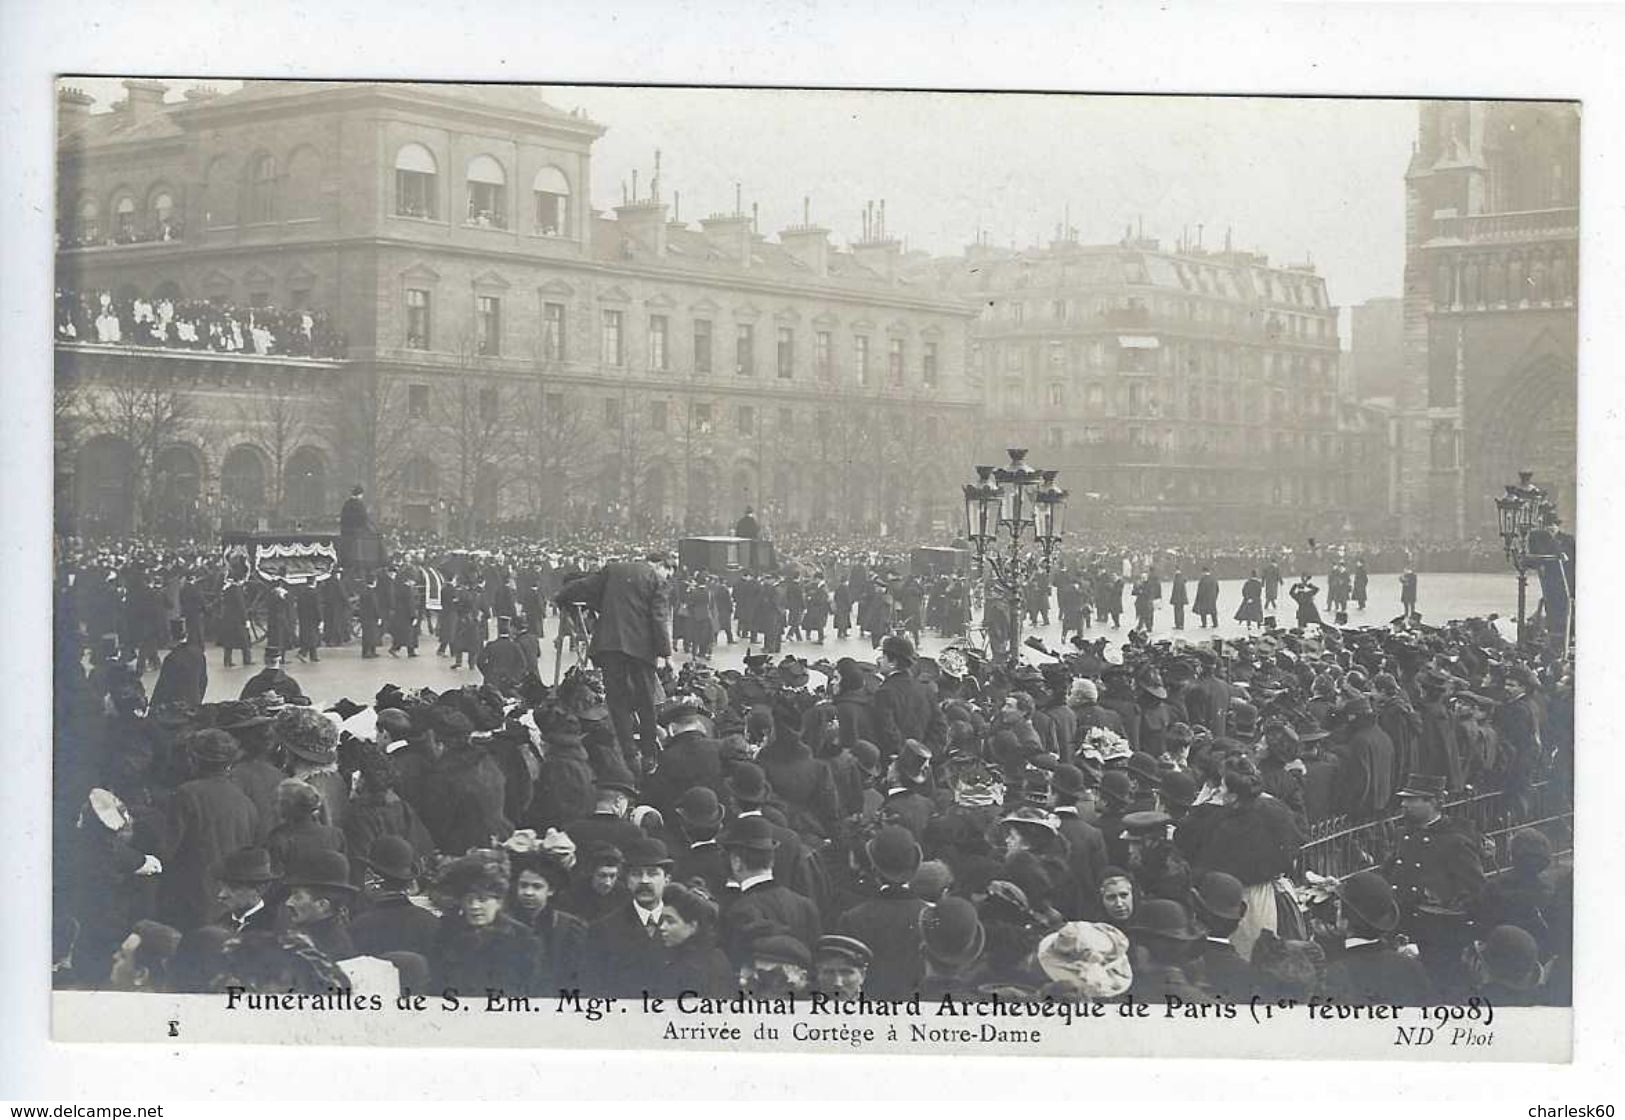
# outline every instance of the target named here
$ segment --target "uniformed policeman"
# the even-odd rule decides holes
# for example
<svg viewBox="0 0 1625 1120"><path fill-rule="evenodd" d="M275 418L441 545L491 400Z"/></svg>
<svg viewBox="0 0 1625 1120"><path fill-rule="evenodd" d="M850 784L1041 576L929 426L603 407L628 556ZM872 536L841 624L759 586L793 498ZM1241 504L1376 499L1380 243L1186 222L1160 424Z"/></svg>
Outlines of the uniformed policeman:
<svg viewBox="0 0 1625 1120"><path fill-rule="evenodd" d="M1472 918L1485 886L1480 839L1473 826L1444 816L1439 809L1445 795L1446 779L1441 775L1411 775L1398 794L1406 829L1386 870L1405 918L1405 925L1422 951L1422 961L1439 993L1448 996L1461 992L1468 983L1461 966L1461 953L1473 938Z"/></svg>

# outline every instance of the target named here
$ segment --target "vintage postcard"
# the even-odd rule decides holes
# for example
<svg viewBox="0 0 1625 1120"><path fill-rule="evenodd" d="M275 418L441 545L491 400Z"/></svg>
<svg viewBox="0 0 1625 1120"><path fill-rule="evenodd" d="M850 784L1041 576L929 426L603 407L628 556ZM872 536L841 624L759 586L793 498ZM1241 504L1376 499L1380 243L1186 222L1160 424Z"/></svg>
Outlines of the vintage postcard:
<svg viewBox="0 0 1625 1120"><path fill-rule="evenodd" d="M54 666L52 1013L56 1040L971 1054L1568 1062L1571 1046L1575 713L1574 656L1581 109L1577 102L1108 96L63 76L56 91Z"/></svg>

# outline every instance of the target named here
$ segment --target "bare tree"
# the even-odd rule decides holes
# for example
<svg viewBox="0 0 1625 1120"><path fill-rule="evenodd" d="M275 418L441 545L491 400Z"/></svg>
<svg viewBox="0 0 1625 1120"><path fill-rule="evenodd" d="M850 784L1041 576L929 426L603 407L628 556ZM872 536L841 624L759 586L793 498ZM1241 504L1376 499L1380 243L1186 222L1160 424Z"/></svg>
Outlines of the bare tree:
<svg viewBox="0 0 1625 1120"><path fill-rule="evenodd" d="M466 337L457 349L457 376L449 392L440 393L435 425L451 442L453 474L451 481L462 521L458 527L466 536L480 516L494 518L500 506L500 495L512 479L521 458L522 428L516 403L503 390L503 380L489 373L472 336Z"/></svg>
<svg viewBox="0 0 1625 1120"><path fill-rule="evenodd" d="M333 415L335 444L346 458L346 466L355 482L385 501L391 500L395 494L411 433L406 386L399 378L383 378L375 369L347 371L343 397Z"/></svg>
<svg viewBox="0 0 1625 1120"><path fill-rule="evenodd" d="M257 389L251 397L237 408L238 421L249 431L256 434L269 460L270 474L267 496L268 512L273 524L281 522L286 493L287 468L289 461L299 448L312 441L316 434L319 411L316 401L292 382L292 375L275 373L264 388Z"/></svg>
<svg viewBox="0 0 1625 1120"><path fill-rule="evenodd" d="M589 425L585 403L578 392L540 377L531 389L516 394L516 411L519 440L518 464L524 481L526 501L533 517L539 520L567 518L569 498L586 479L595 439Z"/></svg>
<svg viewBox="0 0 1625 1120"><path fill-rule="evenodd" d="M73 390L65 401L59 396L58 406L82 398L85 435L94 432L120 439L129 449L130 482L135 528L142 529L151 522L156 491L155 478L158 459L165 449L183 440L196 421L192 401L170 376L152 371L130 369L90 390Z"/></svg>

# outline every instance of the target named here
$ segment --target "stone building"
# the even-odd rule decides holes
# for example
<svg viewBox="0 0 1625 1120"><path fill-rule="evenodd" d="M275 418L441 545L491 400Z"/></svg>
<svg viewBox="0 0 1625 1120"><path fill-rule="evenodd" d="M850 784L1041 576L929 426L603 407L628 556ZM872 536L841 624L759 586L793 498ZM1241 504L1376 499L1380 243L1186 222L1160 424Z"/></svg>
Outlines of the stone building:
<svg viewBox="0 0 1625 1120"><path fill-rule="evenodd" d="M1576 474L1579 109L1573 104L1502 102L1424 102L1406 182L1407 252L1404 284L1404 358L1402 460L1405 531L1434 536L1495 536L1494 498L1521 468L1534 470L1537 482L1552 491L1571 525Z"/></svg>
<svg viewBox="0 0 1625 1120"><path fill-rule="evenodd" d="M920 263L922 283L978 301L971 360L985 388L984 458L1005 446L1028 446L1035 464L1058 468L1075 498L1076 516L1217 531L1335 532L1382 517L1384 502L1358 483L1377 463L1387 436L1381 426L1345 408L1339 392L1337 309L1330 304L1324 279L1311 266L1273 267L1263 255L1182 244L1171 252L1130 230L1118 245L1080 245L1066 228L1047 246L1019 252L976 243L961 257Z"/></svg>
<svg viewBox="0 0 1625 1120"><path fill-rule="evenodd" d="M768 525L912 528L946 523L972 447L982 393L967 363L971 310L955 294L923 291L900 274L900 247L876 221L845 251L811 217L767 240L741 200L693 225L680 220L658 173L626 187L612 217L592 209L591 149L604 127L520 87L255 81L228 95L194 90L172 104L158 82L128 81L128 99L103 114L72 89L60 93L58 289L92 307L106 295L116 308L227 308L246 324L326 330L329 346L138 347L58 330L60 486L107 528L177 523L314 522L331 515L353 482L365 485L384 520L440 530L506 523L616 523L720 528L753 504Z"/></svg>
<svg viewBox="0 0 1625 1120"><path fill-rule="evenodd" d="M1350 308L1350 329L1349 350L1345 364L1347 376L1345 388L1348 394L1360 400L1383 398L1397 402L1402 395L1401 388L1404 377L1404 304L1401 298L1389 297L1368 300Z"/></svg>

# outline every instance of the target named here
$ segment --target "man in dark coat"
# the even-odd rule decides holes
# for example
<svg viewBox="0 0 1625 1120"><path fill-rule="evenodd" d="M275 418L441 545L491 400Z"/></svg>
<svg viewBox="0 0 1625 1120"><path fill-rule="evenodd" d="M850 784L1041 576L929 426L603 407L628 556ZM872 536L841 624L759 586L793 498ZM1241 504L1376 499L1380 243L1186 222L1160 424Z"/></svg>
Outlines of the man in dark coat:
<svg viewBox="0 0 1625 1120"><path fill-rule="evenodd" d="M551 827L566 829L576 820L593 812L596 804L593 773L579 728L572 719L566 724L547 727L544 732L545 747L536 784L536 791L527 814L526 825L541 831Z"/></svg>
<svg viewBox="0 0 1625 1120"><path fill-rule="evenodd" d="M582 605L597 612L588 654L603 672L607 704L621 748L628 756L638 741L645 760L657 758L656 706L661 697L657 669L672 653L671 614L666 589L672 566L670 557L662 552L652 552L643 559L609 563L596 573L569 582L555 598L561 606Z"/></svg>
<svg viewBox="0 0 1625 1120"><path fill-rule="evenodd" d="M499 617L497 637L486 643L475 661L485 683L506 696L512 696L529 669L524 654L512 636L512 618Z"/></svg>
<svg viewBox="0 0 1625 1120"><path fill-rule="evenodd" d="M894 634L883 641L880 665L884 678L871 704L875 722L876 745L881 749L883 761L888 762L899 754L906 739L915 739L936 750L946 745L946 728L940 708L934 702L931 688L914 677L915 650L912 642L904 636Z"/></svg>
<svg viewBox="0 0 1625 1120"><path fill-rule="evenodd" d="M358 592L356 612L361 634L362 655L363 659L375 659L378 655L381 614L376 576L372 576L363 584Z"/></svg>
<svg viewBox="0 0 1625 1120"><path fill-rule="evenodd" d="M260 829L254 804L226 774L238 751L232 736L216 729L191 733L185 745L196 777L178 787L169 805L159 854L165 869L160 878L160 912L167 924L186 931L208 923L215 917L220 882L216 874L226 856L253 845Z"/></svg>
<svg viewBox="0 0 1625 1120"><path fill-rule="evenodd" d="M222 585L220 607L218 643L224 651L224 666L232 668L234 651L241 651L244 666L253 664L248 627L248 616L242 581L228 577Z"/></svg>
<svg viewBox="0 0 1625 1120"><path fill-rule="evenodd" d="M581 969L583 990L598 995L638 998L643 992L662 993L662 965L664 954L659 936L660 918L664 908L663 896L673 865L664 844L657 839L639 838L624 850L623 876L628 896L625 901L589 926Z"/></svg>
<svg viewBox="0 0 1625 1120"><path fill-rule="evenodd" d="M805 945L814 944L823 927L817 906L808 898L774 879L774 853L777 843L770 823L759 815L735 819L723 832L719 840L729 858L733 880L723 903L724 949L737 964L747 961L750 941L765 923L780 927Z"/></svg>
<svg viewBox="0 0 1625 1120"><path fill-rule="evenodd" d="M295 593L298 644L297 655L300 659L314 662L320 660L318 650L321 640L321 605L317 587L313 580L300 586Z"/></svg>
<svg viewBox="0 0 1625 1120"><path fill-rule="evenodd" d="M759 525L751 507L747 507L736 523L734 536L753 540L759 536Z"/></svg>
<svg viewBox="0 0 1625 1120"><path fill-rule="evenodd" d="M927 904L908 885L923 859L915 835L896 825L882 828L865 846L865 855L879 886L873 896L847 910L836 923L836 930L873 948L874 954L864 987L865 994L878 999L901 999L915 992L923 970L919 918Z"/></svg>
<svg viewBox="0 0 1625 1120"><path fill-rule="evenodd" d="M432 762L417 809L441 852L456 855L506 839L513 829L504 812L506 784L500 767L482 744L470 740L474 725L460 712L446 708L436 714L435 734L445 750Z"/></svg>
<svg viewBox="0 0 1625 1120"><path fill-rule="evenodd" d="M267 693L274 692L285 700L292 701L303 699L305 695L297 681L283 670L283 650L267 642L263 652L264 665L259 672L245 682L239 696L239 700L251 700Z"/></svg>
<svg viewBox="0 0 1625 1120"><path fill-rule="evenodd" d="M1333 747L1333 754L1339 761L1333 810L1357 820L1369 819L1385 812L1392 798L1393 784L1394 744L1378 724L1370 701L1365 696L1357 696L1346 702L1341 711L1341 726L1338 740Z"/></svg>
<svg viewBox="0 0 1625 1120"><path fill-rule="evenodd" d="M371 873L364 897L365 909L351 921L350 938L358 954L380 957L392 952L415 952L427 958L432 954L440 921L433 912L414 903L411 898L418 872L417 856L411 844L400 836L379 836L362 862Z"/></svg>
<svg viewBox="0 0 1625 1120"><path fill-rule="evenodd" d="M1406 830L1385 870L1406 920L1405 927L1422 949L1424 965L1436 986L1447 996L1458 992L1465 981L1460 956L1471 939L1470 919L1484 894L1486 886L1479 837L1471 825L1442 815L1439 809L1447 793L1443 779L1435 775L1416 774L1396 794L1404 814Z"/></svg>
<svg viewBox="0 0 1625 1120"><path fill-rule="evenodd" d="M709 735L706 721L698 706L689 701L679 700L662 709L661 718L666 723L668 736L654 773L648 778L644 793L646 801L660 810L669 821L679 801L688 790L697 786L707 788L719 797L723 794L722 742Z"/></svg>
<svg viewBox="0 0 1625 1120"><path fill-rule="evenodd" d="M815 758L811 749L799 737L799 714L785 705L776 705L774 711L774 734L755 758L784 807L788 823L804 837L832 839L836 834L839 817L839 803L832 773L824 759Z"/></svg>
<svg viewBox="0 0 1625 1120"><path fill-rule="evenodd" d="M1060 836L1066 841L1067 861L1075 887L1065 894L1083 900L1092 907L1093 900L1097 900L1107 864L1106 846L1102 832L1081 817L1077 803L1086 790L1084 774L1074 765L1062 765L1054 771L1051 781L1052 811L1057 823ZM1074 920L1090 918L1093 912L1063 915Z"/></svg>
<svg viewBox="0 0 1625 1120"><path fill-rule="evenodd" d="M171 620L172 637L177 644L166 654L150 697L151 705L157 706L165 703L196 707L203 703L207 692L208 677L206 659L198 641L194 641L184 619Z"/></svg>
<svg viewBox="0 0 1625 1120"><path fill-rule="evenodd" d="M1218 582L1209 568L1204 568L1197 585L1193 606L1193 610L1202 628L1217 627L1217 602L1219 590Z"/></svg>
<svg viewBox="0 0 1625 1120"><path fill-rule="evenodd" d="M1400 926L1401 914L1393 889L1380 874L1368 871L1354 874L1337 885L1345 923L1335 943L1328 952L1325 983L1327 996L1349 1004L1394 1004L1413 1006L1432 1001L1432 988L1426 971L1414 956L1404 956L1395 949L1390 939Z"/></svg>
<svg viewBox="0 0 1625 1120"><path fill-rule="evenodd" d="M1423 697L1416 710L1422 724L1414 764L1416 773L1438 776L1444 779L1449 792L1459 792L1464 784L1465 772L1461 757L1457 721L1445 701L1450 685L1447 675L1428 668L1417 678Z"/></svg>
<svg viewBox="0 0 1625 1120"><path fill-rule="evenodd" d="M178 606L179 614L186 624L186 632L197 647L202 650L206 638L205 621L207 610L203 591L195 574L188 573L181 582L178 595Z"/></svg>
<svg viewBox="0 0 1625 1120"><path fill-rule="evenodd" d="M595 803L592 813L568 823L565 829L580 853L595 845L613 847L623 852L644 837L642 829L626 817L636 794L636 785L627 777L600 777L595 784Z"/></svg>
<svg viewBox="0 0 1625 1120"><path fill-rule="evenodd" d="M390 594L390 623L391 645L389 652L391 656L398 656L400 650L405 649L410 657L417 657L420 619L418 587L409 577L404 575L394 582Z"/></svg>
<svg viewBox="0 0 1625 1120"><path fill-rule="evenodd" d="M1187 582L1181 570L1176 568L1171 579L1169 597L1169 603L1173 611L1174 629L1183 631L1185 618L1185 608L1190 602L1187 587Z"/></svg>
<svg viewBox="0 0 1625 1120"><path fill-rule="evenodd" d="M1227 718L1233 691L1230 684L1215 675L1217 658L1210 650L1200 649L1196 651L1197 679L1185 690L1184 699L1189 724L1205 726L1216 739L1226 735Z"/></svg>

